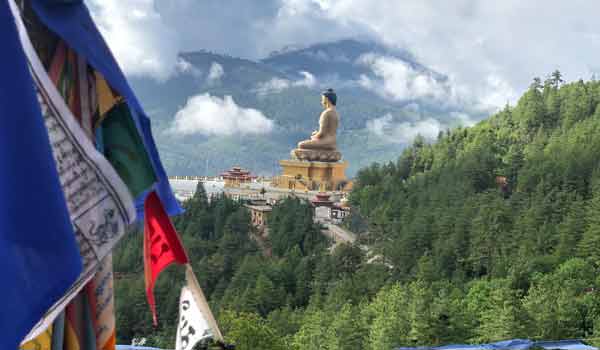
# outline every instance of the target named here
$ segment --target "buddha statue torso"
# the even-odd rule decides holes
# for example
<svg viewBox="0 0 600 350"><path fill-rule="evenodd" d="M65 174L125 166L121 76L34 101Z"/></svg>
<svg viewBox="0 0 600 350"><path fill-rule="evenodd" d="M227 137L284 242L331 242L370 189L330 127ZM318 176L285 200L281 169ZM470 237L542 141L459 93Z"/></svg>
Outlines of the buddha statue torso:
<svg viewBox="0 0 600 350"><path fill-rule="evenodd" d="M319 130L313 133L310 140L301 141L298 145L298 149L324 150L331 151L336 151L336 134L339 121L339 117L335 108L328 108L321 113L319 121Z"/></svg>

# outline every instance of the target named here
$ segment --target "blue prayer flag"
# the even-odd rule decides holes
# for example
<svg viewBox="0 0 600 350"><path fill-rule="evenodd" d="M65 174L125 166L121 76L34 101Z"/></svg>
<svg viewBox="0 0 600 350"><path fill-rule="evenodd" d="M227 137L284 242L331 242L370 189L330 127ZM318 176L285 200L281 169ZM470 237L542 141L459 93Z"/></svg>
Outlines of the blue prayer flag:
<svg viewBox="0 0 600 350"><path fill-rule="evenodd" d="M50 146L47 132L23 51L17 33L14 19L6 1L0 1L0 36L4 49L0 61L0 178L0 267L1 286L0 291L0 349L17 349L21 340L55 302L61 298L81 273L82 263Z"/></svg>

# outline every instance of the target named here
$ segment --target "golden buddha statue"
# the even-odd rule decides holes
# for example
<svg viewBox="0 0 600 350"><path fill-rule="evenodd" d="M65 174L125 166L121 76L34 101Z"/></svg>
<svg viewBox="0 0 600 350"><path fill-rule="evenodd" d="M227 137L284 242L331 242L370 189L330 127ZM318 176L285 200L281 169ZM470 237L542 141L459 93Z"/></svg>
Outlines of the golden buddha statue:
<svg viewBox="0 0 600 350"><path fill-rule="evenodd" d="M319 130L313 132L309 140L305 140L298 143L298 147L291 152L293 158L310 161L327 161L325 162L337 161L341 159L341 153L337 152L336 141L336 134L339 121L339 117L336 110L337 96L332 89L328 89L321 94L321 103L324 109L319 118Z"/></svg>

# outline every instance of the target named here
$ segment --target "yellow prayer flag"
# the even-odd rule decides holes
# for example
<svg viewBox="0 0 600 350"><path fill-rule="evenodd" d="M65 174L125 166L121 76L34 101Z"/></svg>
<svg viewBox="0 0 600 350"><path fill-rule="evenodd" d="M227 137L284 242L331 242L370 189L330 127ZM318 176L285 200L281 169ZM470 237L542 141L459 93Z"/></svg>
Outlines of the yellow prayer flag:
<svg viewBox="0 0 600 350"><path fill-rule="evenodd" d="M52 327L50 326L47 330L42 333L32 340L22 345L19 349L22 350L51 350L52 336Z"/></svg>

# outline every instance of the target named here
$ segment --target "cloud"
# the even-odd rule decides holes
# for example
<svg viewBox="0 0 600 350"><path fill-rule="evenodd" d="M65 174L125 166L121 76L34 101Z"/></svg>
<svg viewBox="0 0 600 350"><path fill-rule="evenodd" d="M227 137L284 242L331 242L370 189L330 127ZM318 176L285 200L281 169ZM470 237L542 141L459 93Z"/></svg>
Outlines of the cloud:
<svg viewBox="0 0 600 350"><path fill-rule="evenodd" d="M212 62L209 71L207 78L207 82L212 83L214 83L218 81L223 77L225 73L222 65L216 62Z"/></svg>
<svg viewBox="0 0 600 350"><path fill-rule="evenodd" d="M257 84L255 91L261 95L277 93L289 88L291 85L291 80L285 79L275 77L265 82L261 82Z"/></svg>
<svg viewBox="0 0 600 350"><path fill-rule="evenodd" d="M189 51L201 48L231 55L255 59L267 56L270 52L291 45L298 44L302 46L319 42L335 40L341 37L363 37L368 30L356 23L345 23L329 17L325 9L327 4L311 0L199 0L155 0L156 9L163 17L166 23L182 35L183 50Z"/></svg>
<svg viewBox="0 0 600 350"><path fill-rule="evenodd" d="M397 58L370 53L360 56L356 63L370 68L373 75L362 75L359 83L362 87L373 91L383 97L395 101L426 101L445 108L470 111L475 113L482 112L491 112L503 106L508 102L516 100L516 91L504 80L498 76L492 75L480 83L477 89L473 89L457 81L453 78L437 77L433 72L427 70L414 68L408 63Z"/></svg>
<svg viewBox="0 0 600 350"><path fill-rule="evenodd" d="M328 53L323 50L317 50L316 52L314 51L308 51L303 54L313 59L326 62L333 62L350 63L352 60L348 57L345 55L341 53L333 55L328 54Z"/></svg>
<svg viewBox="0 0 600 350"><path fill-rule="evenodd" d="M482 93L479 94L478 98L483 105L501 107L510 102L514 104L518 97L517 93L515 90L506 80L499 76L494 74L489 74L482 85L483 85Z"/></svg>
<svg viewBox="0 0 600 350"><path fill-rule="evenodd" d="M401 101L422 99L427 98L441 101L449 98L452 93L452 89L447 83L436 80L431 73L418 71L414 69L407 63L396 58L371 54L367 54L360 57L356 63L368 66L372 71L375 77L374 79L364 74L360 80L360 84L364 87L374 91L383 97Z"/></svg>
<svg viewBox="0 0 600 350"><path fill-rule="evenodd" d="M375 7L370 0L327 0L329 17L339 21L352 20L374 32L387 44L410 50L420 63L449 75L452 81L467 88L469 92L477 97L488 98L488 103L497 104L507 96L514 102L517 96L526 89L534 76L543 76L558 68L571 80L590 78L589 72L600 52L600 41L593 40L600 32L595 14L600 13L600 3L580 0L570 3L557 0L546 1L541 12L539 3L510 0L498 2L463 0L442 3L433 0L411 1L380 1ZM491 88L494 80L500 80L504 92L498 96L480 96L479 90L482 86Z"/></svg>
<svg viewBox="0 0 600 350"><path fill-rule="evenodd" d="M473 126L479 121L477 120L472 118L472 117L465 113L457 112L453 112L449 115L454 118L454 122L450 122L454 125L451 126L469 127Z"/></svg>
<svg viewBox="0 0 600 350"><path fill-rule="evenodd" d="M180 46L180 35L177 30L165 24L160 14L154 9L154 0L86 0L95 22L109 45L119 64L126 74L134 76L147 75L159 80L165 80L176 71L178 61L177 56Z"/></svg>
<svg viewBox="0 0 600 350"><path fill-rule="evenodd" d="M237 105L231 96L227 96L221 98L207 94L202 94L190 98L184 107L177 112L170 128L170 132L181 135L199 134L220 136L224 135L228 136L237 134L241 135L256 134L265 134L271 132L274 127L273 121L267 118L261 111L250 108L244 108Z"/></svg>
<svg viewBox="0 0 600 350"><path fill-rule="evenodd" d="M301 71L300 73L303 77L304 78L295 82L294 83L295 86L303 86L311 88L315 86L316 86L317 82L316 78L309 72L305 71Z"/></svg>
<svg viewBox="0 0 600 350"><path fill-rule="evenodd" d="M196 78L199 78L203 76L202 70L196 67L192 64L181 57L178 57L178 59L176 63L176 69L178 73L186 74L190 74Z"/></svg>
<svg viewBox="0 0 600 350"><path fill-rule="evenodd" d="M287 79L279 78L275 77L265 82L258 83L255 92L261 95L279 93L291 87L303 87L314 88L317 84L317 80L314 75L309 72L305 71L300 71L299 74L304 78L294 81Z"/></svg>
<svg viewBox="0 0 600 350"><path fill-rule="evenodd" d="M203 71L195 66L191 63L186 60L182 57L178 57L176 64L176 72L180 74L189 74L198 79L202 78L204 75ZM225 74L224 69L222 65L216 62L212 62L206 75L205 80L207 84L214 84L220 81Z"/></svg>
<svg viewBox="0 0 600 350"><path fill-rule="evenodd" d="M367 121L366 126L367 130L389 142L404 144L410 144L418 135L422 136L427 140L435 140L440 131L444 130L443 125L437 120L429 118L412 122L406 122L395 123L391 114L386 114L384 116Z"/></svg>
<svg viewBox="0 0 600 350"><path fill-rule="evenodd" d="M177 52L203 49L255 59L288 45L302 46L345 38L373 38L389 45L410 51L418 62L448 76L458 96L480 100L487 105L502 105L508 100L512 102L529 86L532 77L545 75L556 69L561 70L567 80L588 79L599 70L597 58L600 54L600 28L597 24L600 2L585 0L549 0L544 2L542 12L538 2L517 0L495 1L458 0L446 3L432 0L378 1L375 6L372 0L202 0L85 0L127 74L148 74L160 78L169 74L175 65ZM429 93L436 94L436 87L424 77L414 83Z"/></svg>
<svg viewBox="0 0 600 350"><path fill-rule="evenodd" d="M453 127L461 126L466 127L473 126L477 121L465 113L455 112L450 114L451 119L444 123L431 117L408 121L396 121L393 115L388 113L380 117L366 121L366 130L390 143L409 144L419 135L430 141L434 141L440 132Z"/></svg>

